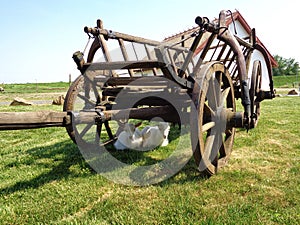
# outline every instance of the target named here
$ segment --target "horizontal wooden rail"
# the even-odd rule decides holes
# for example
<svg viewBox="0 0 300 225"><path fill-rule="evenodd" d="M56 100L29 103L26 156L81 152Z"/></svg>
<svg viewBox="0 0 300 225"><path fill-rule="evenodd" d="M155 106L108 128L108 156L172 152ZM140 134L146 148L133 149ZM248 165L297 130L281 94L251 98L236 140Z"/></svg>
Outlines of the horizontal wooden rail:
<svg viewBox="0 0 300 225"><path fill-rule="evenodd" d="M125 61L107 62L87 63L83 66L84 71L105 70L109 70L128 69L145 69L160 68L165 66L165 63L156 61L154 60L144 60L142 61Z"/></svg>

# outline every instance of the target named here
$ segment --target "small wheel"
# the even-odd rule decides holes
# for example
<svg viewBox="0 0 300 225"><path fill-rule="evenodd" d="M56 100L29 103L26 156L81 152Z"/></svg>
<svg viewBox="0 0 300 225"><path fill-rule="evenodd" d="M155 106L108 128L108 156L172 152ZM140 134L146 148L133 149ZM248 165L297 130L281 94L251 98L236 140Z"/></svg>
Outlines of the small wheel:
<svg viewBox="0 0 300 225"><path fill-rule="evenodd" d="M95 108L101 104L99 93L96 86L91 82L87 79L84 78L81 74L73 83L70 87L67 93L64 104L63 111L72 111L73 115L83 110L84 111L95 110ZM68 133L72 140L76 143L80 142L85 144L88 143L93 144L97 143L104 144L114 140L115 136L114 131L111 127L113 126L107 121L100 124L75 124L74 122L66 127ZM102 130L104 125L105 130Z"/></svg>
<svg viewBox="0 0 300 225"><path fill-rule="evenodd" d="M256 97L259 92L261 88L262 76L261 64L260 61L256 60L255 62L254 60L253 67L251 81L250 91L251 111L251 117L250 128L253 128L257 126L259 117L260 115L260 102L258 102L256 101Z"/></svg>
<svg viewBox="0 0 300 225"><path fill-rule="evenodd" d="M234 113L236 110L233 85L228 71L222 63L218 62L212 62L203 66L196 76L197 78L194 86L192 98L195 106L191 113L191 131L192 145L194 152L194 156L198 169L210 176L216 173L217 169L225 165L229 159L233 144L235 132L235 128L227 125L227 113Z"/></svg>

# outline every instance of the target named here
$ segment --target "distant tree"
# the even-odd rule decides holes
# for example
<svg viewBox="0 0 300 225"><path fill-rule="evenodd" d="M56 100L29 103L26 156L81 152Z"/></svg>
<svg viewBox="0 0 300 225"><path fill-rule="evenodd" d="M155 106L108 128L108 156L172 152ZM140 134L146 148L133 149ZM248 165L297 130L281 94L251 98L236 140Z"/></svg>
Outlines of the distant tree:
<svg viewBox="0 0 300 225"><path fill-rule="evenodd" d="M282 57L278 55L274 55L274 59L277 61L278 65L278 67L277 68L273 68L273 74L274 76L285 75L294 75L298 74L299 70L299 64L296 60L292 58L288 58L288 59Z"/></svg>

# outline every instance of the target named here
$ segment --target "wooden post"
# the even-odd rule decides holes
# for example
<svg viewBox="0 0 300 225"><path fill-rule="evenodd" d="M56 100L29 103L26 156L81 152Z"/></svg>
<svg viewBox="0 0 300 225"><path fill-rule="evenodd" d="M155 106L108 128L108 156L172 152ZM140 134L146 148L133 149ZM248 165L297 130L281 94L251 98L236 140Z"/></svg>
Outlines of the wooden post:
<svg viewBox="0 0 300 225"><path fill-rule="evenodd" d="M70 73L69 75L69 87L70 87L72 82L71 75Z"/></svg>

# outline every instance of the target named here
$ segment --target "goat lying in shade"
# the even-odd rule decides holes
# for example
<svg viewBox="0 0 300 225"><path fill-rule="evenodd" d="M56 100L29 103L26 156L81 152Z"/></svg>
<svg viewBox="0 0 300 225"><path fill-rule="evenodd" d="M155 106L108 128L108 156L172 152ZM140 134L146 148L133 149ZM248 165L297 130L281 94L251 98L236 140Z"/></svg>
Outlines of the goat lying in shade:
<svg viewBox="0 0 300 225"><path fill-rule="evenodd" d="M168 145L168 136L170 129L169 123L164 122L159 122L157 126L147 126L140 131L134 124L129 123L125 124L124 129L119 135L117 141L113 144L117 150L132 149L142 151L147 151L152 149L158 146L164 146Z"/></svg>
<svg viewBox="0 0 300 225"><path fill-rule="evenodd" d="M142 145L142 149L147 150L153 149L154 148L158 146L167 146L168 144L168 136L170 129L170 127L168 123L164 122L160 122L157 126L147 126L141 131L143 139Z"/></svg>
<svg viewBox="0 0 300 225"><path fill-rule="evenodd" d="M136 128L134 124L128 123L126 123L124 127L124 129L119 135L117 140L114 144L114 147L118 150L133 149L137 149L141 148L143 139L140 131Z"/></svg>

